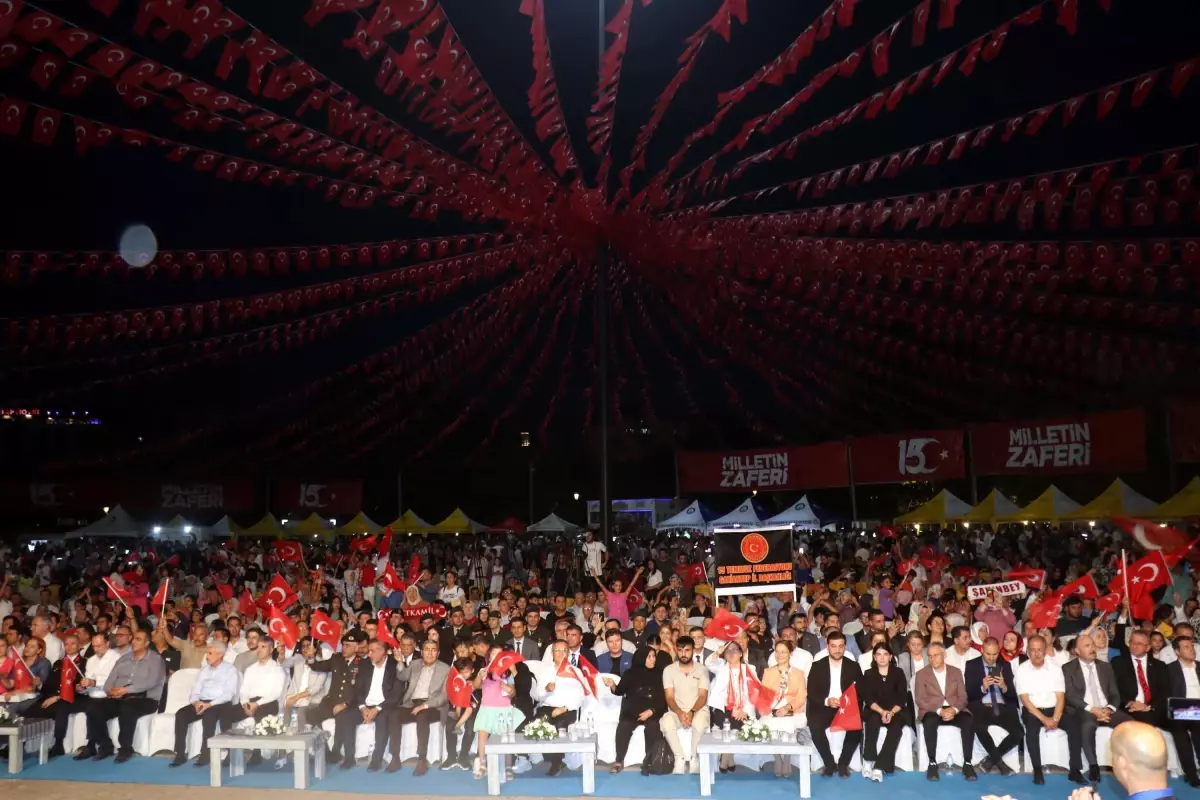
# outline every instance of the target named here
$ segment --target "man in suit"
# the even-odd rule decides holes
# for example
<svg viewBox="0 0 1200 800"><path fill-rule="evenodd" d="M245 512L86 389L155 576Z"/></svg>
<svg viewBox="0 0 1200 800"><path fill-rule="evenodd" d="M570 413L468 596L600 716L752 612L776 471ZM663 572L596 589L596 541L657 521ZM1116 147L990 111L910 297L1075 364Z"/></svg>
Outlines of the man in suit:
<svg viewBox="0 0 1200 800"><path fill-rule="evenodd" d="M1097 659L1095 643L1089 634L1083 633L1076 640L1076 658L1063 666L1067 713L1064 723L1069 743L1069 780L1084 784L1081 768L1081 750L1089 764L1089 780L1094 784L1099 783L1100 773L1095 744L1095 737L1098 727L1113 727L1131 720L1130 716L1118 708L1120 697L1115 674L1111 665Z"/></svg>
<svg viewBox="0 0 1200 800"><path fill-rule="evenodd" d="M398 704L400 697L397 684L397 671L390 655L390 648L382 642L374 641L369 644L367 662L360 665L355 677L351 699L335 716L335 750L343 752L342 769L349 769L355 767L355 732L359 724L375 723L375 745L369 767L369 771L379 771L382 767L382 756L389 739L388 713Z"/></svg>
<svg viewBox="0 0 1200 800"><path fill-rule="evenodd" d="M625 652L623 647L624 641L622 634L619 630L610 630L607 635L605 641L607 649L596 657L596 666L600 673L605 673L620 676L625 674L632 666L632 654Z"/></svg>
<svg viewBox="0 0 1200 800"><path fill-rule="evenodd" d="M388 767L389 772L398 772L401 766L400 753L403 726L411 721L417 723L418 741L418 762L414 770L414 776L420 777L428 772L429 764L427 757L430 727L433 722L440 721L443 725L452 724L446 687L450 667L439 659L439 648L437 643L427 641L422 646L420 662L414 661L400 678L407 683L401 702L388 714L388 724L390 728L392 760Z"/></svg>
<svg viewBox="0 0 1200 800"><path fill-rule="evenodd" d="M845 658L846 642L844 634L835 630L830 633L826 641L828 657L814 662L808 679L807 718L813 741L823 761L822 775L829 778L836 772L843 778L850 776L849 764L861 741L861 731L846 731L841 753L835 763L827 735L827 731L838 711L841 696L850 686L862 677L861 669L855 661Z"/></svg>
<svg viewBox="0 0 1200 800"><path fill-rule="evenodd" d="M1150 655L1150 633L1144 630L1135 630L1130 636L1128 651L1113 659L1112 666L1117 682L1121 707L1135 720L1159 727L1165 727L1167 715L1167 701L1170 694L1170 680L1167 673L1167 666Z"/></svg>
<svg viewBox="0 0 1200 800"><path fill-rule="evenodd" d="M38 701L25 714L32 718L55 719L55 742L49 752L50 758L64 754L63 744L70 715L84 710L87 698L85 691L78 683L84 675L85 663L80 652L80 635L71 633L63 637L65 655L62 660L53 665L50 677L42 686Z"/></svg>
<svg viewBox="0 0 1200 800"><path fill-rule="evenodd" d="M1175 640L1175 649L1178 657L1175 662L1167 666L1167 672L1170 680L1171 696L1177 698L1200 699L1200 667L1196 660L1196 649L1194 639L1187 637L1180 637ZM1198 776L1195 752L1200 751L1200 723L1192 721L1180 721L1172 720L1169 724L1184 773L1189 786L1200 787L1200 776Z"/></svg>
<svg viewBox="0 0 1200 800"><path fill-rule="evenodd" d="M946 663L944 645L934 641L928 648L929 665L918 671L914 677L914 690L917 715L923 732L929 759L927 779L933 781L939 780L936 758L938 728L942 726L952 726L959 728L964 758L963 777L970 782L977 779L976 773L969 761L973 743L972 715L967 708L968 698L962 671Z"/></svg>
<svg viewBox="0 0 1200 800"><path fill-rule="evenodd" d="M504 648L520 654L525 661L538 661L542 652L537 640L527 634L525 619L517 618L510 623L511 637L503 644Z"/></svg>
<svg viewBox="0 0 1200 800"><path fill-rule="evenodd" d="M454 647L459 638L465 635L470 637L471 633L465 622L465 615L463 609L455 608L450 612L448 622L440 629L440 651L439 658L448 665L454 660Z"/></svg>
<svg viewBox="0 0 1200 800"><path fill-rule="evenodd" d="M1003 762L1003 756L1020 744L1023 736L1019 715L1020 702L1016 692L1013 673L1009 663L1000 657L1000 642L994 637L990 637L983 642L981 657L967 662L964 677L975 736L989 754L979 765L986 773L995 768L1002 776L1012 775L1013 770ZM1005 730L1007 736L997 745L988 730L989 726L999 726Z"/></svg>
<svg viewBox="0 0 1200 800"><path fill-rule="evenodd" d="M580 667L582 661L588 662L591 667L596 668L596 658L594 652L583 646L583 632L579 625L570 624L566 627L564 639L568 646L568 663L573 667ZM543 663L553 663L552 646L545 651L542 659Z"/></svg>

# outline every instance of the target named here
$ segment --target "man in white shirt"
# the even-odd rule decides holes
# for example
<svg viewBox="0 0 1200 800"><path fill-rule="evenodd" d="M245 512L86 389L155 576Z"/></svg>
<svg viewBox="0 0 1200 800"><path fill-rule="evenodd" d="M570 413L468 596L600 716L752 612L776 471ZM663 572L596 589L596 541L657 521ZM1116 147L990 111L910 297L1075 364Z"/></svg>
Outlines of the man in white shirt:
<svg viewBox="0 0 1200 800"><path fill-rule="evenodd" d="M274 642L269 638L261 637L257 646L257 661L248 667L242 677L237 705L231 705L227 715L222 718L222 727L227 728L247 718L253 718L256 722L267 716L279 714L279 702L286 688L287 677L283 669L274 659ZM251 766L262 762L261 752L256 750L248 761Z"/></svg>
<svg viewBox="0 0 1200 800"><path fill-rule="evenodd" d="M1040 750L1040 734L1042 729L1057 730L1065 710L1065 683L1062 670L1046 657L1047 643L1041 636L1034 635L1028 641L1028 660L1018 666L1014 676L1017 692L1023 707L1022 717L1026 732L1026 746L1033 768L1033 783L1040 786L1045 783Z"/></svg>
<svg viewBox="0 0 1200 800"><path fill-rule="evenodd" d="M1095 643L1089 634L1085 633L1076 638L1075 648L1077 657L1062 667L1068 712L1064 720L1064 727L1068 735L1070 780L1083 785L1081 754L1087 758L1089 765L1089 777L1093 783L1098 783L1100 778L1095 742L1097 728L1103 726L1112 728L1132 718L1119 709L1119 692L1112 666L1097 659Z"/></svg>
<svg viewBox="0 0 1200 800"><path fill-rule="evenodd" d="M80 682L80 686L85 688L88 698L99 699L106 697L104 686L113 668L120 657L114 648L110 648L107 637L101 634L95 634L91 641L93 655L86 661L85 676Z"/></svg>
<svg viewBox="0 0 1200 800"><path fill-rule="evenodd" d="M576 722L581 707L590 690L586 687L587 679L579 668L571 666L569 659L570 649L566 641L557 641L552 646L552 655L555 672L554 678L545 684L544 689L546 693L541 700L536 714L537 718L547 719L558 728L564 728ZM550 765L548 775L552 777L560 773L564 767L563 754L548 754L544 757Z"/></svg>
<svg viewBox="0 0 1200 800"><path fill-rule="evenodd" d="M980 652L971 647L970 630L967 626L956 626L951 631L953 644L951 648L945 651L945 663L955 667L965 674L967 662L980 657Z"/></svg>
<svg viewBox="0 0 1200 800"><path fill-rule="evenodd" d="M228 660L235 660L237 656L250 650L253 649L247 639L243 634L241 621L239 617L231 615L227 618L226 623L228 635L228 651L233 653Z"/></svg>
<svg viewBox="0 0 1200 800"><path fill-rule="evenodd" d="M48 617L39 614L33 618L31 625L31 632L33 636L42 638L45 644L45 657L50 661L52 665L57 663L62 659L64 652L63 642L52 632Z"/></svg>
<svg viewBox="0 0 1200 800"><path fill-rule="evenodd" d="M178 710L175 715L175 758L169 765L176 768L187 762L187 733L193 722L200 720L202 725L202 737L200 754L195 766L202 767L209 764L208 739L215 733L216 724L227 716L238 693L238 672L232 664L224 660L225 649L223 644L208 645L204 663L198 674L189 698L189 703Z"/></svg>
<svg viewBox="0 0 1200 800"><path fill-rule="evenodd" d="M602 576L604 568L608 561L608 554L605 544L595 541L593 533L588 530L583 548L585 556L584 562L586 575L598 578Z"/></svg>

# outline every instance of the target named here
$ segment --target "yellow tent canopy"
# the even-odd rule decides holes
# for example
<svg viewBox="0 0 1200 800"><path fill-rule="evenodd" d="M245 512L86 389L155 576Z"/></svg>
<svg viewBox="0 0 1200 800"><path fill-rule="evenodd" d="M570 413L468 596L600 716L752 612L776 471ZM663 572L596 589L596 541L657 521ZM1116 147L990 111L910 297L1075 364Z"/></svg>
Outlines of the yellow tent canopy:
<svg viewBox="0 0 1200 800"><path fill-rule="evenodd" d="M410 509L407 509L396 521L392 522L390 526L394 533L427 533L433 527L428 523L417 515Z"/></svg>
<svg viewBox="0 0 1200 800"><path fill-rule="evenodd" d="M257 538L278 538L282 536L284 532L275 516L269 513L256 523L237 534L242 537Z"/></svg>
<svg viewBox="0 0 1200 800"><path fill-rule="evenodd" d="M1066 515L1079 509L1080 505L1065 494L1055 486L1051 485L1041 495L1028 505L1013 513L1000 515L997 519L998 522L1057 521Z"/></svg>
<svg viewBox="0 0 1200 800"><path fill-rule="evenodd" d="M1156 503L1135 491L1121 480L1117 479L1099 496L1079 509L1062 516L1062 520L1091 520L1116 516L1142 516L1155 507Z"/></svg>
<svg viewBox="0 0 1200 800"><path fill-rule="evenodd" d="M442 534L451 533L478 533L487 529L487 527L470 519L460 508L456 508L451 514L431 528L430 532Z"/></svg>
<svg viewBox="0 0 1200 800"><path fill-rule="evenodd" d="M999 517L1019 511L1019 507L1011 500L996 490L992 490L982 502L956 521L971 523L988 524L995 526Z"/></svg>
<svg viewBox="0 0 1200 800"><path fill-rule="evenodd" d="M942 490L937 496L928 502L908 513L895 519L896 524L903 524L942 523L961 518L972 510L970 505L946 490Z"/></svg>
<svg viewBox="0 0 1200 800"><path fill-rule="evenodd" d="M1154 519L1162 519L1167 520L1200 517L1200 475L1192 479L1180 492L1145 514L1145 516Z"/></svg>
<svg viewBox="0 0 1200 800"><path fill-rule="evenodd" d="M331 532L331 528L327 520L323 518L314 511L306 518L286 529L286 533L298 535L324 534Z"/></svg>
<svg viewBox="0 0 1200 800"><path fill-rule="evenodd" d="M343 535L354 535L373 534L379 531L381 527L362 512L360 511L356 516L344 525L338 528L337 533Z"/></svg>

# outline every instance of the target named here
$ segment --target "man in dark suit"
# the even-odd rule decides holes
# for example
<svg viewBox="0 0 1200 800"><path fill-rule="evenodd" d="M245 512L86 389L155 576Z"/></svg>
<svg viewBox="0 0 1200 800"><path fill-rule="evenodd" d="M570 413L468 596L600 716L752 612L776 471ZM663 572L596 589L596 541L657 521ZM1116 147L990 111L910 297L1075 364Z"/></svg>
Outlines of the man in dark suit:
<svg viewBox="0 0 1200 800"><path fill-rule="evenodd" d="M1167 701L1170 695L1170 683L1166 665L1149 655L1150 645L1150 633L1144 630L1136 630L1131 634L1127 653L1123 653L1112 660L1112 666L1118 686L1120 705L1134 720L1164 728L1167 720Z"/></svg>
<svg viewBox="0 0 1200 800"><path fill-rule="evenodd" d="M454 648L460 637L471 636L471 630L466 626L464 611L460 608L455 608L450 612L448 622L440 629L440 648L439 659L448 665L454 660Z"/></svg>
<svg viewBox="0 0 1200 800"><path fill-rule="evenodd" d="M352 699L335 717L335 750L343 751L342 769L349 769L355 766L355 731L359 724L375 723L375 746L369 766L370 771L379 771L382 767L382 755L388 743L389 728L387 722L388 712L399 703L400 697L397 682L397 671L388 646L378 640L370 643L367 662L360 665L355 678Z"/></svg>
<svg viewBox="0 0 1200 800"><path fill-rule="evenodd" d="M1114 728L1121 723L1130 721L1131 717L1119 708L1120 696L1113 666L1097 659L1094 641L1086 632L1076 639L1076 659L1068 662L1063 668L1068 713L1063 722L1068 736L1069 758L1069 779L1077 783L1083 783L1081 768L1081 751L1089 763L1089 778L1093 784L1100 782L1100 773L1095 744L1096 730L1101 726Z"/></svg>
<svg viewBox="0 0 1200 800"><path fill-rule="evenodd" d="M1196 660L1196 649L1194 639L1187 637L1180 637L1175 640L1174 646L1178 659L1167 667L1172 697L1194 699L1200 699L1200 667ZM1198 775L1195 753L1200 751L1200 723L1195 722L1172 720L1169 724L1188 786L1200 787L1200 775Z"/></svg>
<svg viewBox="0 0 1200 800"><path fill-rule="evenodd" d="M525 620L516 617L510 624L512 635L502 646L506 649L520 654L525 661L536 661L541 659L542 648L537 640L527 634Z"/></svg>
<svg viewBox="0 0 1200 800"><path fill-rule="evenodd" d="M861 741L861 731L846 731L841 753L835 764L826 732L838 712L840 697L852 684L862 679L862 671L854 660L844 658L846 647L845 635L835 629L827 638L828 657L814 662L808 679L807 718L813 741L823 761L822 775L829 778L836 772L842 777L850 777L849 764Z"/></svg>
<svg viewBox="0 0 1200 800"><path fill-rule="evenodd" d="M989 754L978 766L986 772L995 769L1006 778L1014 771L1003 762L1004 755L1022 743L1023 731L1019 716L1020 702L1016 692L1014 677L1010 663L1000 657L1000 642L994 637L989 637L982 645L982 658L967 660L964 676L968 698L968 709L972 715L975 736ZM1007 735L997 745L988 730L990 726L1002 727Z"/></svg>

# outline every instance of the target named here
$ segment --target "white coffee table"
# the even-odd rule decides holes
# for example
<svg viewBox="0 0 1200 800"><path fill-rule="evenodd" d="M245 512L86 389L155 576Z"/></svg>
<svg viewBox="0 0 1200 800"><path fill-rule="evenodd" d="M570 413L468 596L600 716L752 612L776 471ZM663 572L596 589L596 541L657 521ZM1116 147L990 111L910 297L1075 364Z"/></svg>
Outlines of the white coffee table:
<svg viewBox="0 0 1200 800"><path fill-rule="evenodd" d="M238 734L221 734L210 737L208 744L210 752L210 787L221 787L221 761L223 752L229 751L229 778L244 776L246 751L263 749L289 752L293 754L294 766L294 789L308 789L308 773L309 754L313 757L314 780L322 780L325 776L326 760L325 737L320 729L277 736L261 736Z"/></svg>
<svg viewBox="0 0 1200 800"><path fill-rule="evenodd" d="M54 733L54 719L20 719L17 723L0 726L0 739L7 738L9 747L8 774L16 774L22 772L24 761L24 746L27 741L38 741L39 764L45 764L48 760L48 752L52 744Z"/></svg>
<svg viewBox="0 0 1200 800"><path fill-rule="evenodd" d="M735 756L742 754L799 756L799 797L804 798L811 798L811 763L812 746L798 743L794 738L782 742L774 740L766 742L744 742L735 738L730 742L723 742L718 735L707 733L702 738L697 748L700 764L701 795L706 797L711 796L713 783L715 782L715 767L720 754L727 753Z"/></svg>
<svg viewBox="0 0 1200 800"><path fill-rule="evenodd" d="M489 737L486 747L487 775L488 795L500 795L500 787L505 779L505 769L499 756L506 755L557 754L578 753L583 755L582 776L582 792L586 795L595 794L595 766L597 750L597 738L596 734L573 741L566 737L546 741L526 738L518 733L512 743L501 742L499 736Z"/></svg>

